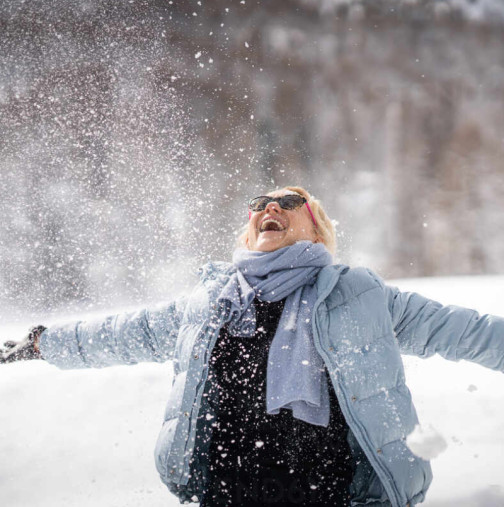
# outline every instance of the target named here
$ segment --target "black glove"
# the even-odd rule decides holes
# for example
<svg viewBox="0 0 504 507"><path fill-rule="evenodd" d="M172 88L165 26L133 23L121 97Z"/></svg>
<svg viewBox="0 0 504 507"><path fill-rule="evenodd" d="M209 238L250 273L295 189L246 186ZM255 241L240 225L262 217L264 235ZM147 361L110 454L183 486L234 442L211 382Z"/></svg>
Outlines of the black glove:
<svg viewBox="0 0 504 507"><path fill-rule="evenodd" d="M21 360L42 359L41 355L38 348L38 340L42 332L46 330L46 327L40 325L31 329L28 335L24 340L17 342L13 341L9 341L4 344L3 348L0 348L0 363L7 363Z"/></svg>

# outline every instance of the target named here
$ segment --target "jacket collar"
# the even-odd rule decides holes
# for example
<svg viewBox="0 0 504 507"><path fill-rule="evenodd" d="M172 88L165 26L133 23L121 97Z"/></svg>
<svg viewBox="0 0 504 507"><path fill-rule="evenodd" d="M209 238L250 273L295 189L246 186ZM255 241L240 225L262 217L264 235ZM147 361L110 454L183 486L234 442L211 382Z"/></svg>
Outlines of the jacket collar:
<svg viewBox="0 0 504 507"><path fill-rule="evenodd" d="M318 300L325 299L331 292L339 281L340 276L348 270L349 266L342 264L335 264L337 265L332 265L322 268L318 275L316 283L317 292L318 296Z"/></svg>
<svg viewBox="0 0 504 507"><path fill-rule="evenodd" d="M201 281L204 282L208 280L217 278L220 275L226 275L231 276L237 270L232 263L221 261L215 261L213 262L209 262L202 266L198 269L198 273Z"/></svg>

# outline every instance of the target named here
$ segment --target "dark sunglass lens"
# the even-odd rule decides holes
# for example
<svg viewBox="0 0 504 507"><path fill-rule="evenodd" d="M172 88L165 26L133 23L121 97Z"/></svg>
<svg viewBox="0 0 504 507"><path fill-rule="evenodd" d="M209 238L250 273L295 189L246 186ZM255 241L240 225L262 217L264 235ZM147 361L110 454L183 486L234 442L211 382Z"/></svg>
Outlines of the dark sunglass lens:
<svg viewBox="0 0 504 507"><path fill-rule="evenodd" d="M251 200L249 206L250 209L255 212L264 210L269 202L271 202L270 198L263 196L265 197L258 197Z"/></svg>
<svg viewBox="0 0 504 507"><path fill-rule="evenodd" d="M285 196L280 199L280 206L284 209L291 210L301 206L304 202L304 198L300 196L294 195L287 195L289 196Z"/></svg>

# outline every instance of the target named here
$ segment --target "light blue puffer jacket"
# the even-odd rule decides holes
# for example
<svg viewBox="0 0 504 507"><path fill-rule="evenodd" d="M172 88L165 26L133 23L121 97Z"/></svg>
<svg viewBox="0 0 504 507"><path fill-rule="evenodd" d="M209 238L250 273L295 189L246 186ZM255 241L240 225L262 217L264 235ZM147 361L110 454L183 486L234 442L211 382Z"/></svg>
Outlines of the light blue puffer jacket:
<svg viewBox="0 0 504 507"><path fill-rule="evenodd" d="M400 507L422 502L433 477L429 463L413 455L404 440L417 423L417 416L407 387L400 352L425 357L438 353L450 360L467 359L496 370L504 371L504 319L453 306L445 306L414 293L401 293L398 289L384 285L381 279L367 269L335 265L322 269L316 283L318 298L313 311L313 334L316 347L325 362L343 413L350 428L348 437L355 465L355 474L351 489L353 505ZM79 322L66 326L49 328L41 337L41 351L44 358L62 368L101 367L118 364L132 364L142 361L174 361L175 375L166 410L165 419L156 448L156 465L163 481L182 501L197 501L201 494L209 464L206 459L209 442L201 438L216 416L210 409L206 382L209 358L226 316L226 310L215 303L218 295L234 269L229 263L210 263L201 269L201 280L191 295L156 310L113 316L98 322Z"/></svg>

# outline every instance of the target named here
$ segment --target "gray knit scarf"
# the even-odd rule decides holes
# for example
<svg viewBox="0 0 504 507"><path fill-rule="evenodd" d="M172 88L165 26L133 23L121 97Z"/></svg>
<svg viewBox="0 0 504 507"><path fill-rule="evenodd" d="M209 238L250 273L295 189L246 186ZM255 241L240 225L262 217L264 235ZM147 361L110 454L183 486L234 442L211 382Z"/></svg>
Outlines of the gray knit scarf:
<svg viewBox="0 0 504 507"><path fill-rule="evenodd" d="M262 252L237 249L233 255L233 263L237 269L223 288L217 301L228 306L227 323L230 333L236 336L252 337L256 330L256 316L253 301L255 297L262 301L279 301L287 297L279 324L269 350L266 393L268 414L278 414L280 408L291 409L294 417L315 425L328 426L330 413L328 387L324 370L324 363L314 346L312 330L312 313L317 297L317 292L314 284L320 269L332 263L332 257L323 244L306 241L299 241L293 245L271 252Z"/></svg>

